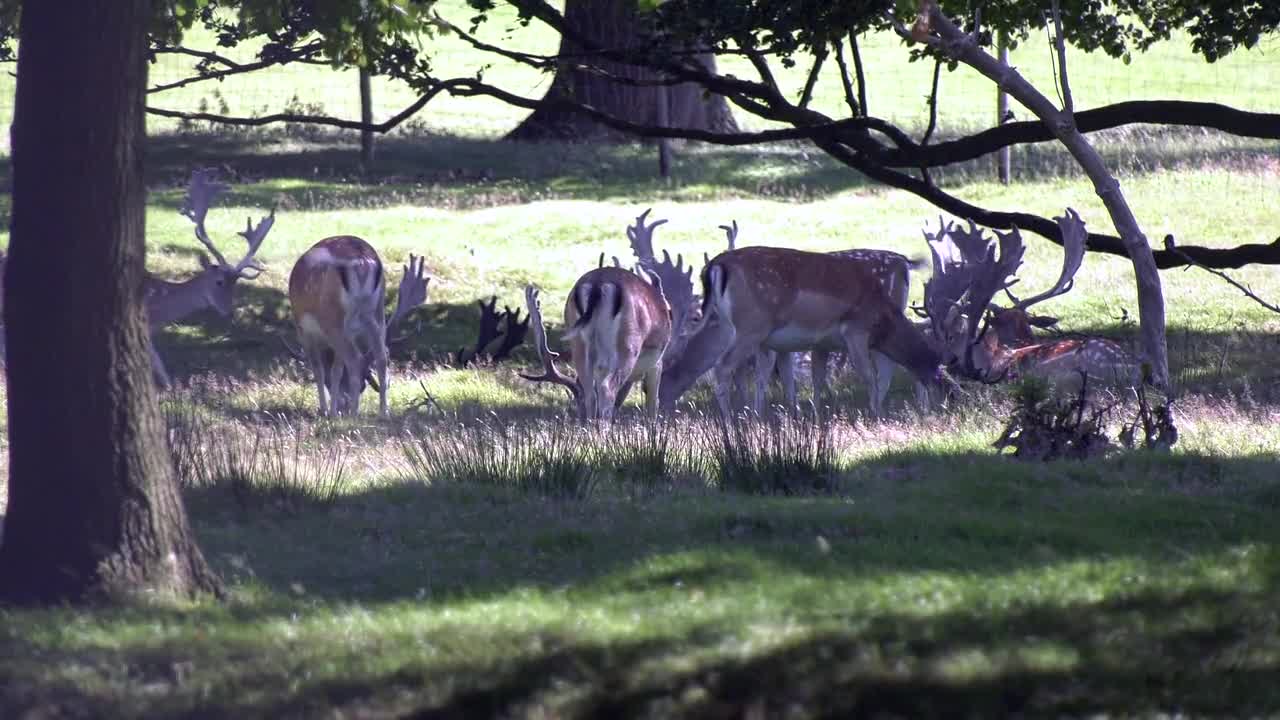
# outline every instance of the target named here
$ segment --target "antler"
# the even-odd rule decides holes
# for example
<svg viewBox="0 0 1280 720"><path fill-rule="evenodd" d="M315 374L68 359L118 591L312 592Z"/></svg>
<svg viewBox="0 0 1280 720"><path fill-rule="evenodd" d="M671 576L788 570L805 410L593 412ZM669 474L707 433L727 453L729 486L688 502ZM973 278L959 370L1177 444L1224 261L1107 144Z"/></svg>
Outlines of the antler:
<svg viewBox="0 0 1280 720"><path fill-rule="evenodd" d="M491 355L494 362L507 359L516 348L523 344L530 327L531 316L526 316L522 322L520 318L520 309L513 310L505 305L502 316L505 324L505 329L501 336L502 340L498 347Z"/></svg>
<svg viewBox="0 0 1280 720"><path fill-rule="evenodd" d="M464 348L459 349L455 358L455 364L459 367L464 367L484 352L485 348L500 337L499 326L502 317L495 311L497 298L494 294L488 303L482 300L477 301L481 314L477 341L473 349L469 352Z"/></svg>
<svg viewBox="0 0 1280 720"><path fill-rule="evenodd" d="M575 380L562 375L555 366L554 360L559 355L551 351L548 344L538 299L538 291L530 284L525 291L526 304L529 314L528 322L535 334L535 347L544 367L544 374L537 376L519 373L520 377L535 382L550 382L566 386L575 401L580 397L582 390L581 385Z"/></svg>
<svg viewBox="0 0 1280 720"><path fill-rule="evenodd" d="M645 220L653 208L648 208L637 217L635 225L627 226L626 233L634 253L643 262L646 258L651 259L655 257L652 242L653 231L659 226L667 222L666 219L656 220L653 224L646 225Z"/></svg>
<svg viewBox="0 0 1280 720"><path fill-rule="evenodd" d="M1066 293L1072 288L1075 275L1081 266L1086 250L1085 246L1087 235L1084 222L1073 208L1066 208L1066 215L1054 218L1062 232L1064 253L1063 267L1059 278L1049 290L1026 299L1020 300L1005 288L1006 293L1016 309L1025 310L1035 304Z"/></svg>
<svg viewBox="0 0 1280 720"><path fill-rule="evenodd" d="M426 276L425 265L425 257L415 255L411 253L407 264L403 266L403 274L399 287L396 307L386 325L386 337L389 343L395 335L394 331L400 322L414 309L426 301L429 282L431 278Z"/></svg>
<svg viewBox="0 0 1280 720"><path fill-rule="evenodd" d="M216 170L211 168L193 170L189 183L187 194L178 212L191 219L195 226L194 230L196 238L205 246L221 266L230 267L226 260L213 244L207 234L204 223L209 207L217 197L228 190L230 186L216 181Z"/></svg>
<svg viewBox="0 0 1280 720"><path fill-rule="evenodd" d="M736 249L736 242L738 234L738 225L736 220L732 220L730 225L720 225L719 228L724 230L727 237L728 249L731 251Z"/></svg>
<svg viewBox="0 0 1280 720"><path fill-rule="evenodd" d="M193 170L186 195L179 212L193 221L196 239L213 255L219 266L247 279L253 279L265 269L254 257L275 221L275 208L254 227L251 218L246 220L246 230L239 233L246 241L249 250L235 265L230 264L214 245L208 235L205 225L208 210L217 197L228 190L229 186L216 180L216 170L209 168ZM247 274L245 270L254 270L254 274Z"/></svg>
<svg viewBox="0 0 1280 720"><path fill-rule="evenodd" d="M258 225L254 226L250 218L246 218L246 230L239 233L246 241L248 248L246 255L241 259L233 269L235 273L249 279L253 279L266 269L256 260L255 255L274 223L276 208L273 206L268 216L259 221ZM257 271L253 275L249 275L244 272L247 268Z"/></svg>

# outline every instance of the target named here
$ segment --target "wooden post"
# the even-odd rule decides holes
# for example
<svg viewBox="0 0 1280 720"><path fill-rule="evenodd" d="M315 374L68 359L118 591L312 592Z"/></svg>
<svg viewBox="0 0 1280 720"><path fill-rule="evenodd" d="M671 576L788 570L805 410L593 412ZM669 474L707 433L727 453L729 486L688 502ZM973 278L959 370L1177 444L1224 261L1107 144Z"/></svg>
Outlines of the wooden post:
<svg viewBox="0 0 1280 720"><path fill-rule="evenodd" d="M361 122L367 125L372 124L373 112L372 106L370 74L367 69L361 68L359 72L359 88L361 108ZM374 134L372 130L362 128L360 142L361 147L360 160L362 170L367 171L371 170L374 157Z"/></svg>
<svg viewBox="0 0 1280 720"><path fill-rule="evenodd" d="M669 127L670 119L669 97L671 88L667 86L661 86L656 89L658 93L657 102L657 124L664 128ZM671 152L671 141L668 137L659 138L658 147L659 173L662 178L670 178Z"/></svg>
<svg viewBox="0 0 1280 720"><path fill-rule="evenodd" d="M1011 146L1004 146L997 154L997 171L999 180L1002 184L1009 185L1011 176ZM1009 110L1008 94L1003 87L997 84L997 125L1002 125L1007 121ZM998 40L998 50L999 62L1003 65L1008 66L1008 44L1006 34L1001 30Z"/></svg>

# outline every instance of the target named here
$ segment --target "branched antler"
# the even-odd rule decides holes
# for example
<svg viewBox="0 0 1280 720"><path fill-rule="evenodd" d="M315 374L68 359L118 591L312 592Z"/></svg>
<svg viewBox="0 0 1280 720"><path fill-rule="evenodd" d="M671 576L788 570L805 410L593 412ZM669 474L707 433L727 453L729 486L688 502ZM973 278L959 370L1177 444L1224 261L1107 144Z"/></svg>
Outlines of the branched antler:
<svg viewBox="0 0 1280 720"><path fill-rule="evenodd" d="M245 255L233 265L217 250L207 232L205 222L208 210L217 197L228 190L229 186L216 180L216 170L209 168L193 170L189 183L187 193L179 212L195 223L194 232L197 239L213 256L219 266L236 276L252 279L266 269L254 257L274 224L276 207L272 208L268 216L264 218L255 226L250 217L246 221L246 229L239 233L245 240L248 247Z"/></svg>
<svg viewBox="0 0 1280 720"><path fill-rule="evenodd" d="M522 378L535 382L549 382L562 385L568 389L575 402L580 398L582 391L580 383L576 380L562 375L556 367L554 361L559 355L550 350L541 313L538 291L530 284L525 291L526 303L529 315L528 322L534 333L535 339L535 347L545 371L540 375L519 374Z"/></svg>

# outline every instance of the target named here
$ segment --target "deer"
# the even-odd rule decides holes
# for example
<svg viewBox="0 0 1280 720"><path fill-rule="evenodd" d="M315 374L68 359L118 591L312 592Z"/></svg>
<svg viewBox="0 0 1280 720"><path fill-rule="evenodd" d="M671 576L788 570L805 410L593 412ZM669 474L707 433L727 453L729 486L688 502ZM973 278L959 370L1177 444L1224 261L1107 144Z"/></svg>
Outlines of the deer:
<svg viewBox="0 0 1280 720"><path fill-rule="evenodd" d="M367 384L379 392L379 415L388 417L388 345L398 324L415 308L425 302L430 278L425 275L425 259L411 254L404 270L394 311L389 318L384 315L385 275L382 260L371 244L356 236L342 235L322 239L300 256L290 271L288 293L301 350L289 350L306 361L313 373L317 389L319 413L323 416L358 415L360 397Z"/></svg>
<svg viewBox="0 0 1280 720"><path fill-rule="evenodd" d="M247 218L245 230L240 233L248 245L246 254L235 263L228 262L212 242L205 227L205 221L210 205L230 187L216 180L216 170L199 168L192 173L184 202L179 211L193 222L195 237L213 257L213 261L202 251L199 256L201 271L182 282L172 282L148 275L144 282L144 301L151 333L166 325L180 320L200 310L211 309L224 318L233 314L234 292L239 279L255 279L265 268L256 260L256 253L275 222L275 208L255 225ZM168 388L171 382L163 362L153 344L150 350L154 378L160 388Z"/></svg>
<svg viewBox="0 0 1280 720"><path fill-rule="evenodd" d="M702 270L702 316L679 363L669 373L687 387L710 366L714 366L715 396L721 413L730 415L729 386L737 369L762 351L791 352L815 349L844 350L870 389L881 387L870 352L875 351L908 370L924 387L956 387L942 366L942 358L863 262L847 257L782 248L756 246L725 251L709 261ZM884 412L878 392L870 392L871 414L878 417ZM663 400L672 403L682 388L676 387Z"/></svg>
<svg viewBox="0 0 1280 720"><path fill-rule="evenodd" d="M559 384L567 388L575 402L579 416L585 420L611 421L635 382L640 381L645 395L645 411L651 418L657 415L660 384L665 359L672 346L673 328L683 321L691 302L669 304L664 292L663 273L671 277L682 272L667 256L666 266L640 267L637 271L649 273L648 282L637 273L618 266L600 266L579 277L570 292L564 308L565 339L569 341L575 377L563 376L554 363L558 355L549 349L537 291L531 284L526 289L526 303L543 372L539 375L521 374L526 380ZM646 211L627 232L641 242L651 242L652 230L666 221L645 224Z"/></svg>
<svg viewBox="0 0 1280 720"><path fill-rule="evenodd" d="M888 250L857 248L827 253L832 256L847 259L860 265L879 281L899 312L904 312L907 306L911 270L921 267L924 263ZM663 379L663 405L669 409L715 362L719 328L713 320L702 328L700 338L686 340L686 344L692 343L697 350L685 361L670 363ZM787 405L793 408L796 404L796 389L794 377L794 352L776 352L765 349L754 358L757 379L752 407L755 412L762 411L765 388L776 367L781 380ZM811 365L816 398L827 393L827 365L830 353L844 350L843 339L834 334L811 349ZM876 384L869 388L873 406L882 409L896 363L886 355L873 350L871 355L875 368ZM726 234L730 251L736 249L738 225L735 220L729 225L720 225ZM917 400L923 404L928 404L927 392L922 385L917 385Z"/></svg>
<svg viewBox="0 0 1280 720"><path fill-rule="evenodd" d="M1011 290L1026 250L1018 230L997 234L994 245L972 221L967 231L940 219L938 233L924 233L932 255L934 274L925 289L925 311L933 332L950 354L950 359L963 375L990 383L1026 376L1041 376L1060 389L1093 384L1137 386L1145 381L1140 358L1115 341L1099 337L1035 339L1030 328L1056 325L1057 318L1029 314L1031 306L1069 292L1083 260L1087 235L1083 221L1071 207L1064 215L1055 218L1063 237L1064 258L1059 277L1049 289L1021 300ZM1003 290L1013 304L1005 309L992 303L994 296Z"/></svg>

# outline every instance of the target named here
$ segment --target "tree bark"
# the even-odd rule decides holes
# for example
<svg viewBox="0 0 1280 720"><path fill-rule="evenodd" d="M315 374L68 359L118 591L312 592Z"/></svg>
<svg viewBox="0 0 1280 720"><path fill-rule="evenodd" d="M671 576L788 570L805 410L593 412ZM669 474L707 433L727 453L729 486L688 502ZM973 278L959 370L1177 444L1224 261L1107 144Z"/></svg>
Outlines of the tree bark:
<svg viewBox="0 0 1280 720"><path fill-rule="evenodd" d="M558 53L568 61L557 70L546 98L562 97L592 106L609 114L651 124L659 123L658 96L667 93L670 127L729 132L737 132L737 125L723 96L706 93L697 83L683 83L672 86L639 86L615 82L604 75L612 75L638 81L653 81L661 76L652 71L632 65L602 60L588 55L571 39L563 35ZM564 21L603 48L617 49L637 46L643 32L635 0L565 0ZM621 140L633 138L571 110L546 105L538 108L506 137L516 140ZM705 53L697 58L710 71L715 72L715 57Z"/></svg>
<svg viewBox="0 0 1280 720"><path fill-rule="evenodd" d="M190 531L166 443L164 428L150 374L147 330L142 303L145 190L142 179L147 37L152 0L70 1L27 0L22 8L13 143L13 221L4 306L8 346L9 502L0 549L0 598L25 604L151 596L186 596L219 588Z"/></svg>

